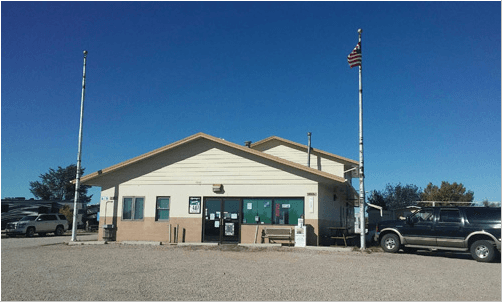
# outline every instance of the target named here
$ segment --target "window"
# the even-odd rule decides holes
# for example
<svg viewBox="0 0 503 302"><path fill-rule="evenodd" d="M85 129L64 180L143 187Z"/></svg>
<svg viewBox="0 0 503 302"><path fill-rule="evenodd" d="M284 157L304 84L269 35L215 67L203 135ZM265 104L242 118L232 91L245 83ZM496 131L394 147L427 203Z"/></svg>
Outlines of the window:
<svg viewBox="0 0 503 302"><path fill-rule="evenodd" d="M123 203L123 217L121 217L125 220L139 220L143 219L144 198L142 197L125 197Z"/></svg>
<svg viewBox="0 0 503 302"><path fill-rule="evenodd" d="M272 206L273 202L272 199L243 199L243 223L256 224L272 224Z"/></svg>
<svg viewBox="0 0 503 302"><path fill-rule="evenodd" d="M156 221L161 220L168 220L169 218L169 204L170 198L168 197L157 197L156 208Z"/></svg>
<svg viewBox="0 0 503 302"><path fill-rule="evenodd" d="M419 223L432 222L433 220L433 209L422 209L422 210L412 215L411 218L413 223Z"/></svg>
<svg viewBox="0 0 503 302"><path fill-rule="evenodd" d="M40 221L44 221L57 220L56 216L54 215L41 215L39 218Z"/></svg>
<svg viewBox="0 0 503 302"><path fill-rule="evenodd" d="M470 223L478 223L483 222L490 223L488 222L495 223L501 223L501 208L491 208L489 207L485 208L481 208L475 207L477 208L466 208L465 211L467 218Z"/></svg>
<svg viewBox="0 0 503 302"><path fill-rule="evenodd" d="M258 198L256 199L243 199L243 223L250 224L278 224L293 225L298 223L298 219L304 214L304 200L301 198L288 198L266 199Z"/></svg>
<svg viewBox="0 0 503 302"><path fill-rule="evenodd" d="M443 210L443 208L440 212L440 222L461 222L461 218L460 215L459 210Z"/></svg>

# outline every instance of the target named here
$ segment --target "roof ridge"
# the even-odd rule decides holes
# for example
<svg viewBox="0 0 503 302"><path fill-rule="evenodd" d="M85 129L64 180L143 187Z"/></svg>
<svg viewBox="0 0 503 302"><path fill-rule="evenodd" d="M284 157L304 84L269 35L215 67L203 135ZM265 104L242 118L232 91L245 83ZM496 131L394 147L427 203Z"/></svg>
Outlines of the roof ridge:
<svg viewBox="0 0 503 302"><path fill-rule="evenodd" d="M180 140L127 160L103 169L97 171L82 177L82 183L101 175L104 173L109 173L122 168L128 165L135 163L164 152L195 140L202 138L236 149L259 156L260 157L274 161L284 165L323 177L341 182L347 181L342 177L312 168L272 155L244 146L200 132L195 134Z"/></svg>

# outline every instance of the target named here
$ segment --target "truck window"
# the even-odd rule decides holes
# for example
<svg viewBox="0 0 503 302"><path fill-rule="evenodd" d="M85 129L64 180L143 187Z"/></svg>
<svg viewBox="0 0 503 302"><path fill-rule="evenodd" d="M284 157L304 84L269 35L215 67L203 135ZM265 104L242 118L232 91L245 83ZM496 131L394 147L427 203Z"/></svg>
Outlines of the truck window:
<svg viewBox="0 0 503 302"><path fill-rule="evenodd" d="M455 209L441 209L440 212L440 217L439 222L451 222L457 223L461 222L461 218L460 215L459 210Z"/></svg>
<svg viewBox="0 0 503 302"><path fill-rule="evenodd" d="M465 212L468 220L471 223L478 223L482 222L487 223L501 223L501 208L492 208L486 207L488 208L466 208Z"/></svg>
<svg viewBox="0 0 503 302"><path fill-rule="evenodd" d="M429 222L433 221L433 210L431 209L422 209L422 210L416 213L412 216L412 220L414 223Z"/></svg>

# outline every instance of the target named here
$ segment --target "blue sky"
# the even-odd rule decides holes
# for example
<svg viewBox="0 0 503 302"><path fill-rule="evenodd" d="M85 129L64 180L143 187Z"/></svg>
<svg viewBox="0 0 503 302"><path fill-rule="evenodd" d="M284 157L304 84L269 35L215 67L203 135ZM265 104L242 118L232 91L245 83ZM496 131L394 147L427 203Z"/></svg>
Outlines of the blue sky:
<svg viewBox="0 0 503 302"><path fill-rule="evenodd" d="M241 144L275 135L307 145L307 132L312 132L312 147L358 160L358 70L349 68L346 58L358 41L357 29L362 27L365 172L365 191L382 190L388 184L413 184L423 188L430 182L439 186L442 181L462 183L475 193L475 200L501 201L501 2L1 2L1 197L32 197L28 184L50 169L76 163L79 127L83 50L88 51L82 163L88 174L200 132ZM92 189L93 203L99 202L99 189Z"/></svg>

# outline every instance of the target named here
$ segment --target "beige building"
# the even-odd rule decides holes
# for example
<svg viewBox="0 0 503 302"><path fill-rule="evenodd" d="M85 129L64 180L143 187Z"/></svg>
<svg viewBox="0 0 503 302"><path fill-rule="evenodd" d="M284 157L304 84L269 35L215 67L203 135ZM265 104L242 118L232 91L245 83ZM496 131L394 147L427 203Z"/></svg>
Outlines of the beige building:
<svg viewBox="0 0 503 302"><path fill-rule="evenodd" d="M150 241L175 242L175 226L179 242L260 243L262 228L294 228L302 216L307 227L307 245L328 244L329 226L354 226L354 207L358 197L351 183L351 176L358 166L358 162L316 149L311 148L311 167L307 167L307 146L276 137L271 137L247 146L242 146L203 133L199 133L179 141L126 161L82 177L81 184L101 187L100 222L99 238L103 239L103 226L113 225L113 239L119 241Z"/></svg>

